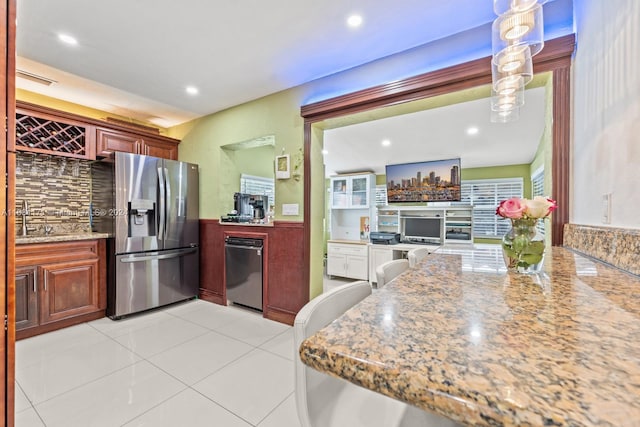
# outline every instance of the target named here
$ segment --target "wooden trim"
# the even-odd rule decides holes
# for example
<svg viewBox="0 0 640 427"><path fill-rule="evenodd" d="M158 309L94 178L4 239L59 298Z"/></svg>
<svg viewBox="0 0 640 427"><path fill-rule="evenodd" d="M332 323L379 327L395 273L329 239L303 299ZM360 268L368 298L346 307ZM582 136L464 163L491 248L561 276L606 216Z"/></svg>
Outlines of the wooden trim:
<svg viewBox="0 0 640 427"><path fill-rule="evenodd" d="M54 331L62 328L98 319L105 317L105 309L102 310L75 316L71 318L64 319L49 323L42 324L36 327L24 329L16 332L16 339L20 340L45 333Z"/></svg>
<svg viewBox="0 0 640 427"><path fill-rule="evenodd" d="M210 291L206 289L200 288L199 291L199 298L203 300L221 305L227 305L227 302L225 297L218 294Z"/></svg>
<svg viewBox="0 0 640 427"><path fill-rule="evenodd" d="M306 105L301 107L301 113L302 117L313 122L328 118L345 115L344 111L363 111L371 109L371 105L380 106L387 106L412 100L426 98L438 94L452 92L451 87L459 84L461 89L477 86L478 81L487 83L491 81L491 57L486 57L390 83L372 87L333 98ZM575 35L572 34L545 42L545 47L534 59L534 72L548 71L557 67L556 61L563 65L569 60L575 47ZM418 92L420 96L410 96ZM438 91L439 86L445 90Z"/></svg>
<svg viewBox="0 0 640 427"><path fill-rule="evenodd" d="M272 307L267 306L264 310L263 314L265 318L283 323L290 325L293 325L295 318L297 313Z"/></svg>
<svg viewBox="0 0 640 427"><path fill-rule="evenodd" d="M4 183L1 199L4 211L10 213L9 207L14 208L15 186L15 156L7 154L7 148L13 143L15 136L15 72L16 0L3 0L0 4L3 25L0 34L0 86L2 91L0 105L0 117L6 117L6 126L0 126L0 155L2 159L0 169L0 182ZM1 421L2 425L13 426L15 417L15 264L14 241L15 219L13 215L3 215L4 220L0 224L0 251L3 255L5 261L0 269L2 278L2 285L0 289L0 315L8 318L8 327L6 332L1 327L0 338L0 352L2 361L0 363L0 376L2 383L0 390L0 401L3 408Z"/></svg>
<svg viewBox="0 0 640 427"><path fill-rule="evenodd" d="M274 221L274 228L303 228L304 226L304 222L298 221Z"/></svg>
<svg viewBox="0 0 640 427"><path fill-rule="evenodd" d="M489 83L491 79L491 56L434 71L387 84L381 85L300 107L304 121L304 132L305 170L310 171L311 166L310 157L312 134L311 130L312 124L327 119L412 101L470 88ZM570 92L570 74L571 60L575 47L575 35L571 34L545 42L545 48L533 58L535 73L553 71L553 157L552 161L553 187L553 195L558 201L559 207L554 213L552 221L553 233L552 244L563 245L563 225L569 221L570 201L569 193L570 171L570 129L571 125ZM311 173L304 173L304 180L304 232L305 246L310 245ZM310 251L305 248L304 261L307 268L305 278L309 275Z"/></svg>
<svg viewBox="0 0 640 427"><path fill-rule="evenodd" d="M553 122L552 155L552 193L560 207L552 215L551 221L552 231L552 244L559 246L564 244L564 225L569 223L570 189L571 166L570 155L571 138L570 131L571 113L570 90L571 72L569 63L565 67L554 70L553 75Z"/></svg>

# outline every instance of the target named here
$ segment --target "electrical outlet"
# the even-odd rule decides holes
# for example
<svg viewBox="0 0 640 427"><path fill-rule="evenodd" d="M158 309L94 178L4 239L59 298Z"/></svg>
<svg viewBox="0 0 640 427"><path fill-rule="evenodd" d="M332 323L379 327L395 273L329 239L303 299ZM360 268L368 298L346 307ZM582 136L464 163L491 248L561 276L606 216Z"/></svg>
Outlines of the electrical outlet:
<svg viewBox="0 0 640 427"><path fill-rule="evenodd" d="M607 193L602 196L602 223L605 224L610 224L611 220L611 193Z"/></svg>

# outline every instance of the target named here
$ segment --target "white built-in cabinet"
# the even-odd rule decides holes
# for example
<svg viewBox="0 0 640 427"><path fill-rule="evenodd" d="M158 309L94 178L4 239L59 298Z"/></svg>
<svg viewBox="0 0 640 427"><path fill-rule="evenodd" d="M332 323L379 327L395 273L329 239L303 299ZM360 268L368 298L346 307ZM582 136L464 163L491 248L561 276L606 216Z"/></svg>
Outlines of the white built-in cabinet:
<svg viewBox="0 0 640 427"><path fill-rule="evenodd" d="M334 176L330 178L329 228L330 240L368 240L370 227L374 226L375 216L375 175L370 173Z"/></svg>
<svg viewBox="0 0 640 427"><path fill-rule="evenodd" d="M346 175L331 177L331 209L369 209L372 205L372 201L375 201L375 175L367 173L362 174Z"/></svg>
<svg viewBox="0 0 640 427"><path fill-rule="evenodd" d="M380 206L377 211L377 231L383 231L399 233L405 238L405 226L407 219L416 218L423 218L438 221L440 230L439 237L435 237L428 239L428 243L439 245L447 243L473 243L473 210L472 206L450 206L442 207L420 206L406 206L402 207L394 206Z"/></svg>
<svg viewBox="0 0 640 427"><path fill-rule="evenodd" d="M337 276L362 280L368 280L368 245L359 243L345 243L327 242L327 274L330 276Z"/></svg>
<svg viewBox="0 0 640 427"><path fill-rule="evenodd" d="M368 281L369 263L367 244L369 239L369 230L375 220L375 175L371 173L359 173L330 177L329 192L329 228L330 240L327 246L327 274L331 276L338 276Z"/></svg>

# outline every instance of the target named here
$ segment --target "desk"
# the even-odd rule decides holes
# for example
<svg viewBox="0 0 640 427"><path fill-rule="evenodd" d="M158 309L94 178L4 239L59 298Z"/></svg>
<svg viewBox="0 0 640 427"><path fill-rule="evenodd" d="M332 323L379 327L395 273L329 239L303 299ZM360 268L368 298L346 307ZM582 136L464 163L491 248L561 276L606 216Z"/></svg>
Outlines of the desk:
<svg viewBox="0 0 640 427"><path fill-rule="evenodd" d="M321 371L469 425L640 426L640 278L584 257L565 248L553 247L548 250L542 274L530 276L510 273L475 256L482 251L474 249L466 253L434 253L347 312L342 317L303 342L299 352L303 362Z"/></svg>

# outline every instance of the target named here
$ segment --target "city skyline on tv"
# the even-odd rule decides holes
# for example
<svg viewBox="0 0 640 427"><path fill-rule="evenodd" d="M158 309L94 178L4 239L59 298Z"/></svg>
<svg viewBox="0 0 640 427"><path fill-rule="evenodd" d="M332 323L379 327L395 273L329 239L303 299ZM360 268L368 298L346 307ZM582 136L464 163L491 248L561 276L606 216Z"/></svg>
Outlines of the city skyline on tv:
<svg viewBox="0 0 640 427"><path fill-rule="evenodd" d="M449 159L390 165L386 165L387 198L389 203L398 202L460 201L460 158Z"/></svg>

